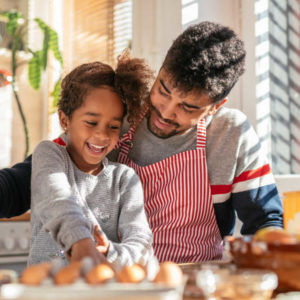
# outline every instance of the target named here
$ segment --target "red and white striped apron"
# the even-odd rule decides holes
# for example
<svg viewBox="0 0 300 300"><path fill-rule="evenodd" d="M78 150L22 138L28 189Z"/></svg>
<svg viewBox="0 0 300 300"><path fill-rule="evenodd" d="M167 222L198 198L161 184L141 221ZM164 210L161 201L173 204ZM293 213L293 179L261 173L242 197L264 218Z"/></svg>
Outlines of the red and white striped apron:
<svg viewBox="0 0 300 300"><path fill-rule="evenodd" d="M154 252L160 262L165 261L172 261L178 263L204 261L222 258L222 240L216 220L207 170L205 150L206 140L206 132L205 121L201 120L197 126L197 144L196 149L184 152L174 155L156 163L146 166L139 166L129 159L128 154L131 147L136 126L131 127L127 133L120 140L120 150L118 161L131 167L136 171L140 178L144 188L145 206L149 224L153 233L153 244ZM145 111L140 117L139 124L146 113Z"/></svg>

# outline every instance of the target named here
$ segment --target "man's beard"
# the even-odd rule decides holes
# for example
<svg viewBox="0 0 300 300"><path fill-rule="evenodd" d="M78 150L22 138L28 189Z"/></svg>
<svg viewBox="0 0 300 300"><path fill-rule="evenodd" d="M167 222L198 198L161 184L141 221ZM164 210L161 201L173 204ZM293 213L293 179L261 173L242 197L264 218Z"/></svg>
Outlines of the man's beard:
<svg viewBox="0 0 300 300"><path fill-rule="evenodd" d="M183 133L181 132L183 131L177 131L177 128L181 126L177 123L170 120L166 119L163 118L158 110L151 104L150 105L150 111L147 118L147 126L150 132L157 137L162 139L166 139L175 135ZM150 122L151 116L153 113L153 112L162 120L166 123L173 125L175 127L174 130L171 131L166 133L162 130L154 125L154 124Z"/></svg>

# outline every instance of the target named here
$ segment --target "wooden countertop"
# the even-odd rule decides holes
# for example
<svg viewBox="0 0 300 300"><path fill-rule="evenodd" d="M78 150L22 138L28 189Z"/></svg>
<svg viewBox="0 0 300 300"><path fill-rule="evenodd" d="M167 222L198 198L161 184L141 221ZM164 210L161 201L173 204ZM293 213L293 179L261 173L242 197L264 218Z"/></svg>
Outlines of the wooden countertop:
<svg viewBox="0 0 300 300"><path fill-rule="evenodd" d="M4 218L0 219L0 222L5 222L10 221L8 222L15 221L30 221L30 211L27 211L27 212L19 216L14 217L10 218Z"/></svg>

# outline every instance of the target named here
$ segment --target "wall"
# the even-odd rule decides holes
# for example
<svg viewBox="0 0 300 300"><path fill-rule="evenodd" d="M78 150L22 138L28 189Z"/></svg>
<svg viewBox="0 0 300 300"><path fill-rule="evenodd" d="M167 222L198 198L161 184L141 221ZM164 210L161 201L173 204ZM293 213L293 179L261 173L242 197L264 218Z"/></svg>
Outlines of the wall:
<svg viewBox="0 0 300 300"><path fill-rule="evenodd" d="M134 56L140 57L146 59L149 64L154 70L159 71L162 62L167 50L173 41L181 31L181 0L133 0L133 32L132 51Z"/></svg>
<svg viewBox="0 0 300 300"><path fill-rule="evenodd" d="M26 62L28 59L28 55L23 54L17 58L22 62L22 63L17 70L17 81L19 92L20 100L23 107L25 116L27 119L30 137L30 154L35 146L42 138L42 129L43 117L42 119L43 103L42 92L33 90L29 85L27 78L27 66ZM25 145L25 136L22 122L15 99L12 94L11 102L12 106L11 135L11 160L10 165L23 160L24 159ZM1 68L8 70L10 70L10 51L5 49L1 49L0 56ZM1 143L5 141L1 141Z"/></svg>

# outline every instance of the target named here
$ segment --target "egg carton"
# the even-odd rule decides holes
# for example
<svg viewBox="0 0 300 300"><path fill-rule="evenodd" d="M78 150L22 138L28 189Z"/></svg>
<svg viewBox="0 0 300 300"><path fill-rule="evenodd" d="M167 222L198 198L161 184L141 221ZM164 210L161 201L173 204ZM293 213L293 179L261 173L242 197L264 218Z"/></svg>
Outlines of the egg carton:
<svg viewBox="0 0 300 300"><path fill-rule="evenodd" d="M126 300L132 299L171 300L182 299L184 283L171 286L166 284L153 282L154 277L158 272L159 265L152 261L152 268L149 263L144 268L146 275L143 280L137 283L127 283L123 272L123 278L115 276L101 284L91 284L86 282L86 276L93 267L93 262L89 259L85 259L78 265L74 267L80 270L80 274L74 282L57 285L57 280L56 276L64 267L63 262L58 259L51 261L50 267L48 264L46 273L42 274L39 268L39 274L43 279L40 283L33 280L31 283L36 285L21 284L22 279L22 275L19 283L3 285L0 292L0 300L16 299L17 300L32 300L36 299L43 300L64 300L73 299L96 300L96 299L115 300L119 299Z"/></svg>

